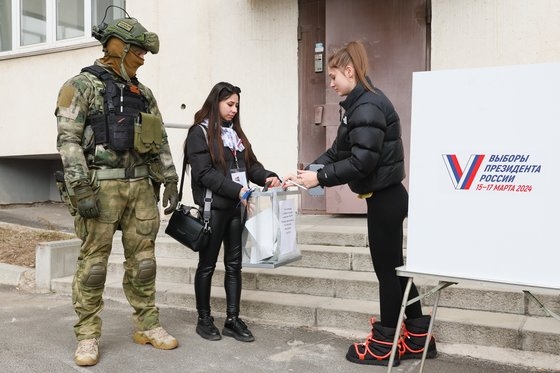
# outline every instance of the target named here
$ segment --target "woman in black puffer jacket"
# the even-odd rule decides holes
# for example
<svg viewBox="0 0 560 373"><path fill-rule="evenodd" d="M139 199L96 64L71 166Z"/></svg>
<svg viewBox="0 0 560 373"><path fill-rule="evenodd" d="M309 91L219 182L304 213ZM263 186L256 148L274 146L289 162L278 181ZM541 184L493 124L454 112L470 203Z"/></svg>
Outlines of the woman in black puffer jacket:
<svg viewBox="0 0 560 373"><path fill-rule="evenodd" d="M405 176L404 155L399 117L392 104L380 89L374 87L366 74L368 67L367 55L362 44L358 42L351 42L331 56L328 61L329 84L340 96L347 97L340 104L344 111L336 138L331 147L312 163L325 165L316 172L307 170L299 171L297 176L288 176L285 180L293 180L310 188L318 185L325 187L348 184L351 190L366 200L369 246L375 272L379 282L380 322L372 321L372 332L364 343L355 343L350 347L346 356L348 360L361 364L384 365L388 363L398 321L399 312L407 279L398 277L395 268L403 265L403 222L408 212L408 194L402 183ZM395 358L395 365L399 364L399 359L421 358L431 316L424 316L419 301L406 307L405 333L408 337L399 339L399 354ZM436 357L435 341L431 341L427 357ZM418 296L418 291L413 284L409 299Z"/></svg>

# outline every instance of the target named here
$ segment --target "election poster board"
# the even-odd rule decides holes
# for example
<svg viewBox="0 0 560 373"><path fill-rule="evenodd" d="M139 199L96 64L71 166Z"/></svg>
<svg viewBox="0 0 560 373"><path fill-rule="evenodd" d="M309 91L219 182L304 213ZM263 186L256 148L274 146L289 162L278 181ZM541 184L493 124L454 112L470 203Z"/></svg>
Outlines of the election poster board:
<svg viewBox="0 0 560 373"><path fill-rule="evenodd" d="M560 289L560 247L558 240L560 229L560 78L560 63L484 68L413 73L408 230L406 271L433 275L553 289Z"/></svg>

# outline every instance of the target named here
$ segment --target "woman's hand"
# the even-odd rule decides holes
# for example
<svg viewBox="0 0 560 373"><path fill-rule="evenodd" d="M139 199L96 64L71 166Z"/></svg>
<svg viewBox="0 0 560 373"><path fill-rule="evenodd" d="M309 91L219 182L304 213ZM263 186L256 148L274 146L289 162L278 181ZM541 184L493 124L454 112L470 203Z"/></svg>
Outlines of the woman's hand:
<svg viewBox="0 0 560 373"><path fill-rule="evenodd" d="M296 175L292 174L286 176L282 185L283 189L284 188L298 184L303 186L308 189L319 185L316 171L302 170L298 170Z"/></svg>
<svg viewBox="0 0 560 373"><path fill-rule="evenodd" d="M278 177L274 176L270 177L269 177L265 180L265 184L270 182L269 187L271 188L278 187L282 185L282 183Z"/></svg>
<svg viewBox="0 0 560 373"><path fill-rule="evenodd" d="M303 170L298 170L297 173L297 178L296 182L297 182L303 185L307 188L309 189L319 185L319 182L317 176L317 172L315 171Z"/></svg>
<svg viewBox="0 0 560 373"><path fill-rule="evenodd" d="M243 198L243 196L249 189L243 186L240 191L239 193L239 197L240 201L239 203L246 207L248 202L248 199Z"/></svg>
<svg viewBox="0 0 560 373"><path fill-rule="evenodd" d="M283 190L286 190L288 187L293 186L295 185L289 181L294 181L297 179L297 175L295 174L287 174L283 179L282 184L281 186Z"/></svg>

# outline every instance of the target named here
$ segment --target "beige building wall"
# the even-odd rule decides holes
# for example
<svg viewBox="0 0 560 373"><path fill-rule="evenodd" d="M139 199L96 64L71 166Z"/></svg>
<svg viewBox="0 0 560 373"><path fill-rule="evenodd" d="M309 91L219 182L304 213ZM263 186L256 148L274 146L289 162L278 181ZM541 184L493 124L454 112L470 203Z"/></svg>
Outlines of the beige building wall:
<svg viewBox="0 0 560 373"><path fill-rule="evenodd" d="M558 45L560 38L560 1L554 0L432 0L431 70L481 67L556 62L560 61L560 49Z"/></svg>
<svg viewBox="0 0 560 373"><path fill-rule="evenodd" d="M241 121L259 160L268 168L282 175L295 170L297 162L298 90L297 52L298 44L297 38L298 6L297 0L269 0L150 1L151 6L144 6L145 1L129 1L127 6L130 13L141 20L156 17L153 24L161 36L161 53L155 56L148 56L157 63L147 62L142 72L145 82L154 81L151 87L155 92L166 122L170 124L191 124L195 111L200 108L214 84L221 81L227 81L241 88ZM186 129L168 128L176 165L180 166Z"/></svg>
<svg viewBox="0 0 560 373"><path fill-rule="evenodd" d="M183 141L188 130L174 126L191 124L194 113L203 103L212 86L219 81L228 81L241 87L241 119L259 160L268 168L282 175L296 168L297 160L298 81L297 68L297 0L210 0L206 1L188 0L127 0L127 11L149 30L158 33L161 41L160 52L156 55L147 54L145 65L138 72L139 79L153 90L166 123L172 127L168 131L175 162L180 171ZM63 82L102 55L101 46L92 39L92 47L25 57L0 60L0 80L2 109L0 113L0 157L33 155L42 156L56 154L56 123L54 112L58 91Z"/></svg>
<svg viewBox="0 0 560 373"><path fill-rule="evenodd" d="M2 108L0 112L0 156L17 156L35 154L35 155L48 154L56 152L56 121L54 113L58 90L61 84L72 75L79 72L81 67L90 64L100 52L100 48L89 48L72 51L46 54L0 61L0 97Z"/></svg>
<svg viewBox="0 0 560 373"><path fill-rule="evenodd" d="M164 0L127 0L127 9L130 15L137 18L150 30L158 33L161 40L160 54L147 56L145 65L139 71L139 79L154 90L167 125L175 162L179 169L182 161L182 147L188 125L214 83L225 80L241 87L242 122L253 143L256 154L265 166L283 175L294 170L297 162L298 94L297 48L298 0ZM552 62L560 61L560 50L557 46L560 34L560 0L432 0L431 49L431 70ZM0 157L34 156L39 159L56 156L56 123L54 112L57 93L62 83L101 56L101 47L93 38L90 47L10 59L0 59L0 134ZM1 204L18 192L30 196L34 193L20 191L18 177L28 168L9 163L0 165L0 179L13 181L9 188L0 183L10 196L0 199ZM30 197L22 197L19 201L29 201Z"/></svg>

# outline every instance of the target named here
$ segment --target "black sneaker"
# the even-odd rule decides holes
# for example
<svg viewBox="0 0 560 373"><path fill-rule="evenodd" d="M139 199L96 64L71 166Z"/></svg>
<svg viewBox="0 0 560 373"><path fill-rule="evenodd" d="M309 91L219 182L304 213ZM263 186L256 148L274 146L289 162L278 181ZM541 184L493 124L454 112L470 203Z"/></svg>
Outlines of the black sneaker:
<svg viewBox="0 0 560 373"><path fill-rule="evenodd" d="M223 335L232 337L239 341L246 342L251 342L255 340L254 336L252 334L248 329L246 325L240 318L236 317L227 318L225 322L224 327L222 330Z"/></svg>
<svg viewBox="0 0 560 373"><path fill-rule="evenodd" d="M206 316L202 317L199 317L197 323L196 332L202 337L208 340L214 341L219 340L222 338L220 334L219 330L214 324L214 318L211 316Z"/></svg>

